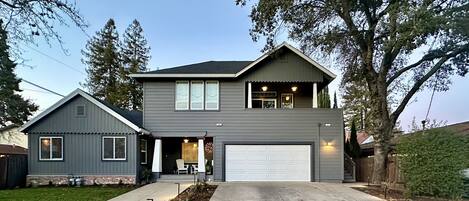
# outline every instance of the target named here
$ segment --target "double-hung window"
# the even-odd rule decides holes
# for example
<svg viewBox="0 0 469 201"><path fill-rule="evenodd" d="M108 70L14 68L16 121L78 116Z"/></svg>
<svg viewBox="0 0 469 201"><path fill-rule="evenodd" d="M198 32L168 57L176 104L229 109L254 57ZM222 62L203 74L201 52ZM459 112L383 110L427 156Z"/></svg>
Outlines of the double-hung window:
<svg viewBox="0 0 469 201"><path fill-rule="evenodd" d="M126 137L108 136L104 136L102 139L102 153L103 160L126 160Z"/></svg>
<svg viewBox="0 0 469 201"><path fill-rule="evenodd" d="M147 140L145 139L141 139L140 144L140 158L141 164L147 164Z"/></svg>
<svg viewBox="0 0 469 201"><path fill-rule="evenodd" d="M190 94L190 109L193 110L203 110L204 108L204 82L202 81L191 81Z"/></svg>
<svg viewBox="0 0 469 201"><path fill-rule="evenodd" d="M175 110L219 110L219 82L214 80L206 81L201 81L196 80L192 81L176 81L175 102Z"/></svg>
<svg viewBox="0 0 469 201"><path fill-rule="evenodd" d="M187 81L177 81L176 83L176 87L175 106L176 110L188 110L189 108L189 82Z"/></svg>
<svg viewBox="0 0 469 201"><path fill-rule="evenodd" d="M219 85L218 81L206 81L205 104L205 109L208 110L218 110L219 104Z"/></svg>
<svg viewBox="0 0 469 201"><path fill-rule="evenodd" d="M39 159L42 160L63 160L63 137L41 137L39 138L40 148L40 152Z"/></svg>

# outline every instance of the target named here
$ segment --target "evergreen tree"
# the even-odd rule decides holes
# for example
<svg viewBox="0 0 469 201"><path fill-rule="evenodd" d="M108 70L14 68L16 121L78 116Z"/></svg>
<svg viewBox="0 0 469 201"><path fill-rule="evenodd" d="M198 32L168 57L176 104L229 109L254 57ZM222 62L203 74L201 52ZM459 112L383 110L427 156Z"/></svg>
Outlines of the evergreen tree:
<svg viewBox="0 0 469 201"><path fill-rule="evenodd" d="M357 158L360 156L360 152L361 152L360 146L357 139L357 132L355 124L355 121L352 121L351 130L350 135L349 146L351 157L356 158Z"/></svg>
<svg viewBox="0 0 469 201"><path fill-rule="evenodd" d="M20 125L27 121L29 116L38 109L38 106L33 103L29 100L22 97L22 96L18 93L22 91L19 88L19 83L22 81L18 78L17 78L14 72L16 65L10 58L9 51L9 46L7 40L7 32L3 28L3 24L1 19L0 22L0 128L12 124L16 124Z"/></svg>
<svg viewBox="0 0 469 201"><path fill-rule="evenodd" d="M330 99L328 87L326 86L325 88L321 90L318 94L318 107L321 108L331 108L330 103Z"/></svg>
<svg viewBox="0 0 469 201"><path fill-rule="evenodd" d="M122 66L121 58L119 50L120 45L119 42L119 36L116 29L115 23L113 19L109 19L102 30L98 31L95 36L88 41L85 50L81 51L84 57L83 63L87 65L86 71L88 75L84 86L88 88L89 92L93 95L110 103L119 107L127 107L128 103L128 99L125 94L122 87L123 78L126 76L125 71Z"/></svg>
<svg viewBox="0 0 469 201"><path fill-rule="evenodd" d="M334 100L333 107L335 109L339 108L338 107L337 103L337 99L336 92L334 92L334 98L333 102Z"/></svg>
<svg viewBox="0 0 469 201"><path fill-rule="evenodd" d="M343 88L343 95L342 99L344 111L345 120L350 128L352 121L358 122L358 129L363 130L367 129L371 123L372 119L369 117L370 107L371 101L369 91L366 82L361 80L357 80L352 82L345 84Z"/></svg>
<svg viewBox="0 0 469 201"><path fill-rule="evenodd" d="M131 25L127 28L124 34L124 44L122 50L123 62L125 69L125 75L141 72L146 72L148 63L150 57L149 53L150 49L145 38L143 34L143 30L140 24L137 20L134 20ZM142 110L143 92L142 85L135 80L126 76L124 79L125 88L127 92L129 103L130 108L134 110Z"/></svg>

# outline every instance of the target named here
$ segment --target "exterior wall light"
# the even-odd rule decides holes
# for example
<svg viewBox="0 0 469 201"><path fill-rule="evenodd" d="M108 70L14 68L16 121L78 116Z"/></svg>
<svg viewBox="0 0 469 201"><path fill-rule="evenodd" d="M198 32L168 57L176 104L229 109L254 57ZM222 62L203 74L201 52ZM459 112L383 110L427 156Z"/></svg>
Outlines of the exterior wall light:
<svg viewBox="0 0 469 201"><path fill-rule="evenodd" d="M188 143L190 141L186 138L182 141L184 141L184 143Z"/></svg>
<svg viewBox="0 0 469 201"><path fill-rule="evenodd" d="M268 87L267 86L263 86L261 87L262 91L267 91L268 89Z"/></svg>
<svg viewBox="0 0 469 201"><path fill-rule="evenodd" d="M333 139L324 139L326 147L327 146L332 146L333 144Z"/></svg>
<svg viewBox="0 0 469 201"><path fill-rule="evenodd" d="M298 88L297 86L292 86L291 88L293 92L296 92Z"/></svg>

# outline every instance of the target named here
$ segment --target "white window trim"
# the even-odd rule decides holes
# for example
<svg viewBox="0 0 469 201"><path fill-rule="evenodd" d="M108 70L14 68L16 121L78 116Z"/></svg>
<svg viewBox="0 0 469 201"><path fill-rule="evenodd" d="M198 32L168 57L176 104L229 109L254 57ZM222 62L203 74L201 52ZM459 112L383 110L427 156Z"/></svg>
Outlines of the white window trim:
<svg viewBox="0 0 469 201"><path fill-rule="evenodd" d="M190 82L188 81L176 81L175 84L175 97L174 95L175 101L174 101L175 103L175 110L189 110L190 102ZM178 108L177 105L178 105L177 102L177 84L179 83L183 83L187 84L188 88L187 95L188 93L188 97L186 106L183 108Z"/></svg>
<svg viewBox="0 0 469 201"><path fill-rule="evenodd" d="M141 159L140 158L141 164L147 164L148 162L148 153L147 148L148 150L147 144L148 146L148 141L145 139L141 139L141 142L139 143L145 142L145 149L143 150L140 149L140 152L144 152L145 154L145 159L144 161Z"/></svg>
<svg viewBox="0 0 469 201"><path fill-rule="evenodd" d="M251 100L255 101L253 100L258 100L262 101L262 108L260 109L277 109L277 99L275 98L256 98ZM275 107L273 108L264 108L263 105L264 107L263 102L265 101L274 101Z"/></svg>
<svg viewBox="0 0 469 201"><path fill-rule="evenodd" d="M202 80L191 80L189 88L190 88L189 93L189 100L190 110L204 110L205 108L205 82ZM202 85L202 93L201 108L193 108L192 103L192 87L194 82L201 83Z"/></svg>
<svg viewBox="0 0 469 201"><path fill-rule="evenodd" d="M103 136L102 139L102 160L111 161L125 161L127 158L127 138L122 136ZM107 138L112 138L113 140L113 158L105 158L104 155L104 139ZM119 138L123 138L124 140L124 158L116 158L115 155L116 151L115 150L115 139Z"/></svg>
<svg viewBox="0 0 469 201"><path fill-rule="evenodd" d="M61 136L42 136L40 137L39 138L39 160L42 161L62 161L64 157L63 147L64 147L63 141L63 137ZM61 139L61 158L53 158L52 149L53 144L51 140L55 138L56 139ZM42 139L49 139L50 143L49 149L49 158L42 158Z"/></svg>
<svg viewBox="0 0 469 201"><path fill-rule="evenodd" d="M220 90L219 81L215 80L209 80L205 82L205 110L219 110L220 98ZM212 83L210 84L216 83L217 87L217 101L216 108L208 108L207 106L208 104L206 96L207 96L206 92L207 92L206 88L208 84L206 83Z"/></svg>
<svg viewBox="0 0 469 201"><path fill-rule="evenodd" d="M292 93L281 93L280 103L280 107L283 109L291 109L295 108L294 103L294 94ZM282 103L284 94L286 96L290 95L291 96L292 108L284 108Z"/></svg>

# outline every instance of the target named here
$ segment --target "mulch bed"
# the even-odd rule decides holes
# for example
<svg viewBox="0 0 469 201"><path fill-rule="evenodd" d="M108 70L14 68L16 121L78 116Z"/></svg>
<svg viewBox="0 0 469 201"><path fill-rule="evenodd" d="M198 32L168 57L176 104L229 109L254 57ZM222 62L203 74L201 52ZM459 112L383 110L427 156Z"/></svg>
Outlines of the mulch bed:
<svg viewBox="0 0 469 201"><path fill-rule="evenodd" d="M354 189L386 200L401 200L426 201L448 201L448 199L437 198L427 197L417 197L409 199L404 196L404 192L402 191L390 189L389 188L386 194L386 199L385 197L384 190L382 187L376 186L367 186L365 187L351 187Z"/></svg>
<svg viewBox="0 0 469 201"><path fill-rule="evenodd" d="M178 195L178 196L171 200L172 201L209 201L215 191L217 187L217 185L211 185L203 183L201 184L193 185L188 188Z"/></svg>

